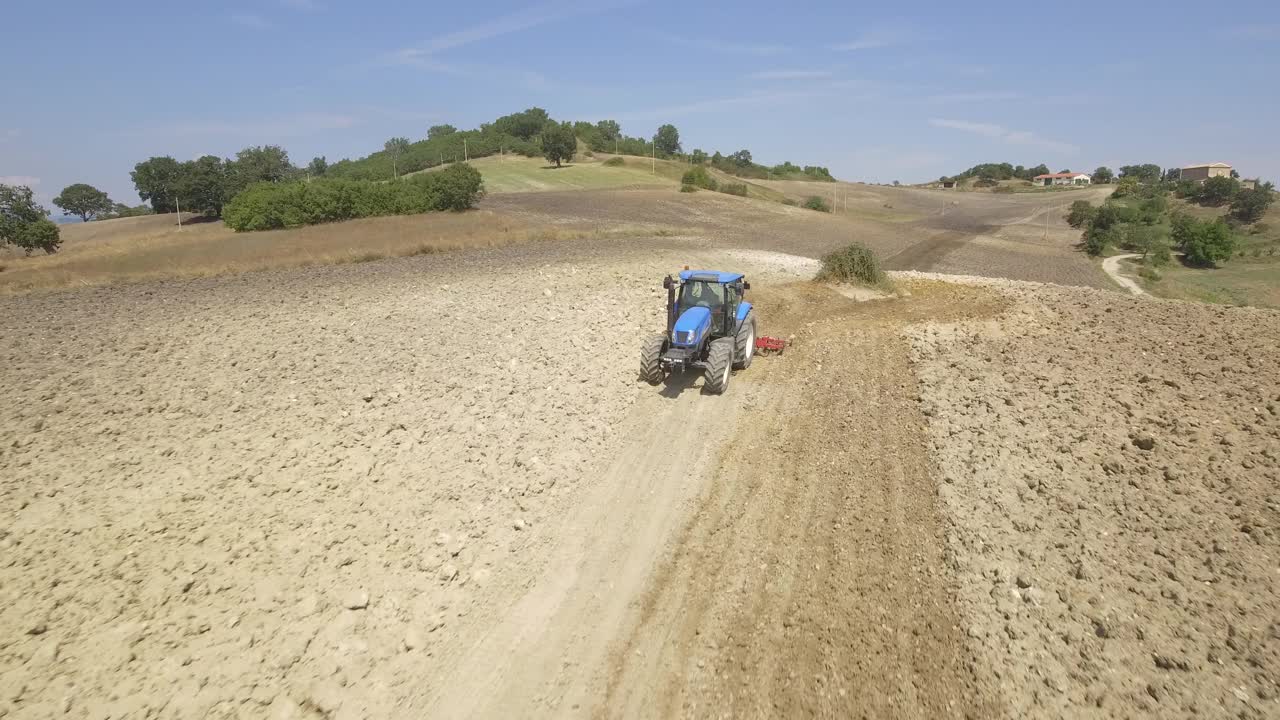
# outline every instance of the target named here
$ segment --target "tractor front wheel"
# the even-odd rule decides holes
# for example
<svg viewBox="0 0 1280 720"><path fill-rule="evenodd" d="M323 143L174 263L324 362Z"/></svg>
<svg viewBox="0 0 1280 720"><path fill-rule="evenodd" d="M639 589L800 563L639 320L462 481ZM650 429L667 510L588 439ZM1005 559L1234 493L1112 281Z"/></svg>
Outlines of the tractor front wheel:
<svg viewBox="0 0 1280 720"><path fill-rule="evenodd" d="M733 369L744 370L750 367L754 356L756 333L756 323L754 315L750 315L743 322L737 331L736 342L737 347Z"/></svg>
<svg viewBox="0 0 1280 720"><path fill-rule="evenodd" d="M735 339L726 337L712 341L709 348L704 378L704 390L711 394L723 394L727 389L729 383L735 350Z"/></svg>
<svg viewBox="0 0 1280 720"><path fill-rule="evenodd" d="M656 385L663 380L664 374L660 359L666 348L666 335L653 335L645 340L641 350L640 367L640 379L652 385Z"/></svg>

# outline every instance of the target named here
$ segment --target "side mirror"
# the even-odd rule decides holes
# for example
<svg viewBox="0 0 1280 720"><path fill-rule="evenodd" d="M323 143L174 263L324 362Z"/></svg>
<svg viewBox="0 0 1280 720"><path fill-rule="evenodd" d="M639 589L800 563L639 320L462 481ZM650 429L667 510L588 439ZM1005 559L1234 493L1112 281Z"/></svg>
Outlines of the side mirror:
<svg viewBox="0 0 1280 720"><path fill-rule="evenodd" d="M749 282L744 281L743 285L743 289L746 290L750 290L751 286Z"/></svg>
<svg viewBox="0 0 1280 720"><path fill-rule="evenodd" d="M672 277L669 275L664 278L662 285L664 289L670 289L673 281Z"/></svg>

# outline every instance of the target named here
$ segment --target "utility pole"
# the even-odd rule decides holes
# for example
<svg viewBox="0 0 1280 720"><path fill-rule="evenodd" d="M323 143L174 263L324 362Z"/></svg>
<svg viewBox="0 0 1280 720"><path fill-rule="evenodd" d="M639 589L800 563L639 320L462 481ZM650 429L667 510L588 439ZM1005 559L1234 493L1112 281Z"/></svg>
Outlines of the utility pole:
<svg viewBox="0 0 1280 720"><path fill-rule="evenodd" d="M656 137L655 137L651 147L651 174L656 174Z"/></svg>
<svg viewBox="0 0 1280 720"><path fill-rule="evenodd" d="M180 205L180 201L175 193L174 197L177 215L179 229L182 230L182 222Z"/></svg>
<svg viewBox="0 0 1280 720"><path fill-rule="evenodd" d="M464 162L465 162L469 161L469 157L467 149L467 141L464 137Z"/></svg>

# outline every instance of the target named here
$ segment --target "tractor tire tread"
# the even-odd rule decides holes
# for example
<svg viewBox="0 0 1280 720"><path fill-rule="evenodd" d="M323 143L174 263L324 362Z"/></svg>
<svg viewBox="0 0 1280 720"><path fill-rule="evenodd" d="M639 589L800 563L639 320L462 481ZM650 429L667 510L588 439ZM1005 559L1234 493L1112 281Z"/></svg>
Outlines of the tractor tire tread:
<svg viewBox="0 0 1280 720"><path fill-rule="evenodd" d="M744 370L750 367L754 358L753 349L747 346L754 343L756 335L756 322L754 314L749 314L739 328L735 340L735 354L733 368L737 370Z"/></svg>
<svg viewBox="0 0 1280 720"><path fill-rule="evenodd" d="M710 394L722 394L727 390L736 342L734 338L725 337L713 341L710 345L704 379L704 390Z"/></svg>
<svg viewBox="0 0 1280 720"><path fill-rule="evenodd" d="M665 349L666 339L664 335L656 334L647 338L642 346L640 361L640 379L652 385L658 385L662 380L664 375L660 360Z"/></svg>

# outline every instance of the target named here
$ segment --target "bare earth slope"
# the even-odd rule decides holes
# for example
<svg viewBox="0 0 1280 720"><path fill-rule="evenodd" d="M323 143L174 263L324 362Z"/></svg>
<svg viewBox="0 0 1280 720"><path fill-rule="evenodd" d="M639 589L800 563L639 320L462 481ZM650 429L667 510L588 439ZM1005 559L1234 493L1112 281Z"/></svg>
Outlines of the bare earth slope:
<svg viewBox="0 0 1280 720"><path fill-rule="evenodd" d="M680 237L539 243L370 263L0 298L0 432L0 716L11 717L880 717L1274 717L1280 713L1280 496L1280 314L1127 297L1117 292L998 281L980 286L903 280L909 296L862 303L808 282L815 255L863 223L725 196L688 199L642 192L494 198L489 211L574 226L623 220L693 229ZM764 332L796 336L793 348L735 375L727 396L705 397L694 374L655 388L636 382L638 338L662 326L660 277L684 264L742 268L752 279ZM974 263L1036 224L1033 207L1005 206L992 230L927 228L941 248L887 232L869 241L918 255L920 266ZM1050 229L1044 272L1077 273ZM1030 251L992 253L1031 273Z"/></svg>
<svg viewBox="0 0 1280 720"><path fill-rule="evenodd" d="M979 640L992 667L999 667L1012 716L1277 717L1280 704L1280 313L1130 298L1113 293L1025 286L1013 289L1015 306L1000 322L920 325L910 332L942 488L970 636Z"/></svg>

